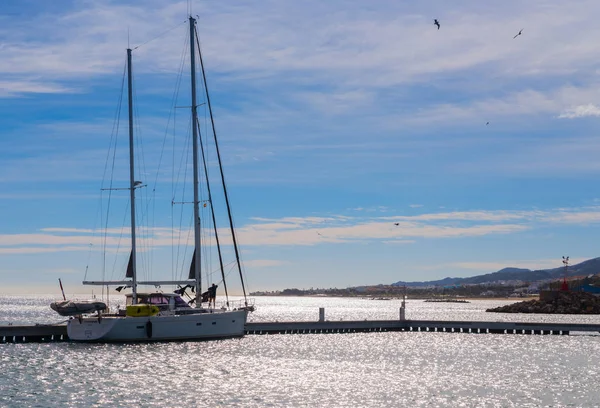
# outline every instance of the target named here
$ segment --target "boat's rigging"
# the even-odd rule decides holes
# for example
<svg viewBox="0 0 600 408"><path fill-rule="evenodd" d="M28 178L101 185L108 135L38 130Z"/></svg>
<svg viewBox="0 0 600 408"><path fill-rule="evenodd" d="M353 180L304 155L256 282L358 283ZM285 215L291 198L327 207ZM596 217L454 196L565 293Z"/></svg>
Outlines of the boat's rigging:
<svg viewBox="0 0 600 408"><path fill-rule="evenodd" d="M172 256L173 272L178 271L182 275L187 271L185 262L188 253L189 233L184 239L182 233L187 230L184 226L183 217L183 212L178 213L179 217L175 216L175 204L182 204L190 202L186 197L187 178L188 173L182 170L190 168L188 162L190 155L185 155L190 152L184 148L181 152L181 160L175 160L175 156L177 149L175 143L177 137L173 137L173 163L179 163L179 166L172 166L173 174L172 178L175 182L172 196L171 217L171 226L174 231L180 231L172 236ZM184 57L187 53L189 44L189 37L187 37L180 61L175 90L174 92L169 115L169 122L172 120L174 131L176 135L177 109L176 102L179 91L184 65ZM202 268L209 283L212 275L209 266L212 255L209 249L209 245L202 245L202 251L201 260ZM214 213L214 206L211 205L211 196L204 200L204 197L199 197L199 202L208 204L208 208L211 212L210 216L213 229L216 225ZM207 243L209 240L209 232L206 223L202 221L206 217L201 217L202 224L201 233L201 241ZM209 173L208 160L205 155L203 159L205 177L210 178ZM191 137L189 124L185 127L187 135L185 145L189 146ZM199 135L199 140L202 148L202 134L198 125ZM183 185L182 190L178 193L175 188L176 185ZM199 196L204 195L204 189L199 189ZM196 104L197 107L205 105L205 102ZM189 226L193 225L193 215L190 220ZM204 125L208 128L208 120L205 120ZM206 109L204 109L205 119L207 114ZM178 225L175 224L177 219L179 220ZM199 95L204 96L204 91ZM204 86L202 80L200 86ZM188 116L190 123L192 118ZM163 141L163 147L167 143ZM220 243L216 243L218 249ZM203 204L201 211L205 208ZM209 187L208 182L205 186ZM204 134L208 134L207 130Z"/></svg>
<svg viewBox="0 0 600 408"><path fill-rule="evenodd" d="M151 257L153 253L150 249L148 238L150 237L150 223L154 218L154 214L149 212L149 203L154 200L149 197L146 188L147 185L142 182L138 187L134 186L139 195L137 200L145 204L143 205L135 205L136 217L136 233L139 233L139 239L137 239L137 247L141 249L136 251L138 263L141 267L137 269L138 275L142 269L145 273L145 279L152 279L152 266ZM135 152L141 152L135 156L139 158L136 161L136 173L138 176L145 176L149 174L146 167L146 156L144 148L144 140L142 127L140 123L140 115L138 105L137 88L135 85L135 73L132 72L133 82L133 96L134 121L136 138L134 138ZM138 184L138 181L133 182Z"/></svg>
<svg viewBox="0 0 600 408"><path fill-rule="evenodd" d="M137 46L132 49L132 50L136 50L149 43L157 39L162 37L184 24L188 22L188 20L186 19L180 23L156 36Z"/></svg>
<svg viewBox="0 0 600 408"><path fill-rule="evenodd" d="M136 133L130 152L130 196L128 204L130 208L132 251L137 257L131 256L132 269L136 270L136 282L132 282L133 288L142 279L141 274L151 274L152 263L150 258L153 254L149 245L155 229L149 229L150 222L155 224L155 219L157 186L161 178L161 167L171 127L178 133L177 102L185 66L184 57L186 51L190 51L190 82L195 82L195 68L201 69L198 86L203 87L192 95L192 103L185 103L192 112L188 117L192 125L186 127L193 146L192 153L198 156L201 152L201 158L196 157L193 162L194 188L194 214L190 216L190 223L185 227L188 210L182 211L178 218L174 213L175 199L181 193L181 203L189 202L187 186L190 154L182 150L182 160L174 160L179 152L173 137L173 180L183 188L174 187L171 201L172 247L171 251L173 263L170 273L174 283L179 275L182 282L188 270L184 265L190 258L190 239L184 235L193 231L195 236L192 254L195 269L194 278L200 293L203 282L205 287L218 280L228 302L230 288L225 279L233 271L228 267L234 262L240 275L241 287L247 305L246 290L234 224L216 133L213 116L195 20L190 17L189 37L183 50L164 137L151 192L134 188L135 178L146 174L145 148L142 142L138 99L133 74L128 79L129 96L133 107L130 113L130 134ZM107 254L117 251L113 264L113 273L118 269L118 260L123 258L121 251L125 231L124 227L117 238L118 230L109 228L108 216L113 210L115 199L110 190L114 189L115 181L114 177L117 160L116 147L122 143L117 141L124 84L122 79L121 95L112 138L105 168L104 185L108 187L106 221L102 220L104 230L102 279L113 284L119 280L108 280ZM219 179L223 189L223 196L218 195L219 209L223 198L228 214L230 236L217 226L217 220L225 214L217 215L215 203L215 189L209 184ZM223 233L227 239L232 239L235 261L229 262L231 252L224 252L221 246ZM210 175L210 165L218 165L219 175ZM203 122L199 120L198 108L204 105ZM212 267L211 257L219 264L218 271ZM85 284L99 284L99 281L89 281ZM133 50L128 50L130 59ZM106 176L110 168L112 174ZM136 151L135 157L132 150Z"/></svg>
<svg viewBox="0 0 600 408"><path fill-rule="evenodd" d="M102 280L106 279L107 254L108 226L110 210L112 204L113 178L116 160L116 149L118 136L123 95L123 87L126 71L124 73L121 90L121 97L119 101L118 115L115 121L115 126L111 135L111 139L109 147L109 155L112 148L112 158L110 168L110 177L108 181L108 187L106 188L108 197L107 196L106 219L103 221L101 220L103 230L102 251ZM105 173L103 179L103 186L106 179L106 173L110 157L107 157L107 162L105 168Z"/></svg>
<svg viewBox="0 0 600 408"><path fill-rule="evenodd" d="M127 212L131 207L131 198L126 199L125 210L119 235L115 243L114 236L114 229L109 228L109 216L113 210L113 191L118 190L129 190L129 188L114 188L115 178L114 178L117 159L117 151L118 141L121 119L122 106L125 84L125 78L127 75L127 62L124 66L119 96L112 129L111 136L103 173L102 185L99 203L100 211L100 218L102 242L101 255L102 259L101 276L101 280L107 280L107 273L109 272L107 266L107 257L110 252L109 248L114 248L115 255L112 264L112 274L114 275L117 268L119 260L118 256L124 235L124 228L127 218ZM87 279L87 272L89 269L89 259L84 279ZM106 205L106 218L101 208ZM102 288L102 296L104 296L104 288ZM136 126L139 130L139 121ZM102 203L106 199L106 204Z"/></svg>
<svg viewBox="0 0 600 408"><path fill-rule="evenodd" d="M118 101L114 116L109 145L109 149L108 149L103 173L102 186L106 180L108 168L110 162L111 149L113 154L113 158L111 168L112 169L111 174L114 174L115 158L115 151L117 150L112 148L114 141L115 147L119 128L125 82L126 70L127 66L124 64ZM102 206L102 192L99 198L98 210L96 217L100 216L100 224L103 231L101 235L102 239L102 279L105 279L106 261L106 246L108 222L108 215L107 218L106 225L104 225ZM89 269L89 264L93 245L91 243L90 250L85 270L84 281L87 277L87 273ZM94 230L93 236L96 236L97 218L95 219L93 231ZM112 188L112 176L109 183ZM109 194L109 207L110 205L110 192ZM102 296L105 295L102 288Z"/></svg>
<svg viewBox="0 0 600 408"><path fill-rule="evenodd" d="M183 221L184 211L179 211L179 224L177 229L175 229L175 225L172 223L172 231L178 230L176 247L177 249L176 256L174 260L175 267L173 269L179 271L180 276L184 276L185 270L184 261L186 257L188 247L187 245L190 241L190 235L193 230L191 226L193 222L193 214L190 215L190 221L187 225L191 227L187 229L183 229ZM186 197L186 190L189 183L187 183L187 177L188 173L184 170L189 167L189 154L185 154L185 149L183 149L178 173L177 174L177 182L183 173L183 178L181 196L181 202L175 202L175 195L173 195L171 206L172 215L171 220L176 220L173 214L174 206L177 204L184 204ZM191 131L190 126L187 126L187 130L186 143L191 143ZM184 245L182 245L182 232L187 231L188 235ZM181 258L181 268L179 266L179 262ZM183 254L180 259L182 249L183 247ZM189 123L191 126L191 117Z"/></svg>
<svg viewBox="0 0 600 408"><path fill-rule="evenodd" d="M171 100L170 108L158 162L153 188L153 205L156 205L155 194L158 183L159 177L161 173L162 163L169 134L171 123L172 122L173 139L172 154L172 163L175 163L175 149L176 121L176 111L175 107L179 94L180 86L183 75L183 71L185 64L185 57L187 53L187 47L189 40L187 36L185 36L184 45L181 55L174 88ZM175 266L174 259L174 234L171 234L171 266L171 277L174 281L178 270ZM173 231L174 226L173 222L174 218L173 209L173 205L171 205L171 230ZM175 166L171 166L171 180L175 180ZM173 183L172 190L172 202L174 199L175 189Z"/></svg>
<svg viewBox="0 0 600 408"><path fill-rule="evenodd" d="M137 169L143 168L143 162L135 160L134 150L143 150L142 145L136 145L134 138L134 124L132 60L132 50L128 47L127 54L129 121L129 196L131 251L125 279L118 281L83 281L84 284L105 286L119 286L118 290L130 286L133 292L126 294L126 308L111 312L105 303L96 301L67 301L53 302L50 306L61 315L74 317L67 322L67 334L72 341L128 342L151 341L217 339L243 336L248 313L254 309L248 302L244 293L244 306L239 305L217 308L214 302L216 290L201 291L200 264L209 260L203 250L210 254L210 245L200 245L203 238L208 242L211 233L209 228L201 232L201 222L208 224L212 221L214 225L214 235L219 240L209 182L208 165L198 121L196 97L194 42L195 28L195 18L189 17L191 87L192 91L191 106L194 187L192 224L194 237L193 280L179 281L143 281L137 276L136 259L136 189L144 184L135 178ZM200 194L199 147L201 151L209 197L207 202ZM115 229L110 232L110 243L107 220L105 239L106 245L121 245L121 239L115 242ZM166 293L161 290L161 285L176 285L180 288L174 293ZM138 285L152 285L156 288L154 292L138 291ZM221 275L224 279L218 283L224 285L225 275L222 258L219 251ZM112 197L113 179L111 174L109 196ZM188 303L183 298L192 294L196 296ZM149 212L140 211L140 220ZM209 303L208 310L202 305L203 301ZM200 218L200 202L204 211ZM211 210L211 217L203 216ZM191 293L186 293L186 288L192 288ZM221 180L225 180L221 168ZM236 259L239 269L239 255ZM210 271L206 266L207 277ZM113 170L115 161L113 152Z"/></svg>
<svg viewBox="0 0 600 408"><path fill-rule="evenodd" d="M204 149L204 145L202 142L202 138L200 138L200 144L202 160L204 168L205 180L207 188L208 199L208 203L210 207L210 211L213 224L214 228L214 233L217 249L220 268L227 304L229 307L229 300L228 291L225 278L222 255L218 233L217 224L214 210L214 206L212 204L212 196L210 186L208 168L207 164L207 160ZM199 134L201 134L200 129L198 129Z"/></svg>
<svg viewBox="0 0 600 408"><path fill-rule="evenodd" d="M188 254L190 238L190 233L193 232L193 214L189 219L190 223L184 229L184 213L183 209L178 213L178 217L175 216L175 205L194 203L194 201L187 198L187 188L190 184L187 182L190 154L190 150L185 148L181 150L181 158L178 160L173 159L173 163L179 163L179 166L173 166L173 178L174 182L171 203L171 210L172 230L179 232L172 236L173 241L172 250L173 266L173 271L179 271L182 277L189 269L184 262L188 259ZM209 271L208 265L210 256L206 245L202 245L202 270ZM186 131L186 137L184 142L184 146L190 146L192 143L191 127L192 117L188 114L188 126L185 127ZM201 230L201 240L208 243L207 230L204 224ZM199 197L199 203L209 203L203 196L205 189L199 189L198 193ZM175 142L177 137L173 137L173 156L177 149ZM171 108L172 112L176 112L177 107L174 101ZM183 186L179 192L175 187L179 185ZM174 124L176 121L176 114L172 114ZM188 41L184 50L184 55L187 51ZM183 234L187 232L185 239ZM178 225L175 223L178 218ZM204 104L196 104L199 106Z"/></svg>
<svg viewBox="0 0 600 408"><path fill-rule="evenodd" d="M177 104L189 45L189 36L185 36L184 46L182 50L176 82L170 107L169 120L173 117L172 154L172 173L171 180L173 180L171 196L171 230L179 232L176 234L171 234L172 245L171 246L171 253L172 277L179 273L179 277L183 277L186 269L184 262L187 252L187 245L182 245L183 219L183 211L179 211L179 223L176 229L175 204L184 203L186 198L186 192L188 184L187 179L188 174L185 170L189 165L189 152L182 148L180 160L176 160L177 122ZM185 145L191 144L191 116L188 115L188 122L186 128ZM176 198L178 193L177 188L183 176L181 195L181 199L177 203ZM192 229L188 230L188 236L185 244L189 243L189 234ZM177 168L174 163L180 163ZM165 131L165 140L168 135ZM181 254L183 246L183 255ZM193 221L192 217L189 221Z"/></svg>
<svg viewBox="0 0 600 408"><path fill-rule="evenodd" d="M127 213L130 209L130 205L129 200L126 200L125 207L123 212L122 227L121 225L119 236L117 241L116 254L120 253L121 245L123 239L124 233L126 229L125 225L127 218ZM124 264L117 267L117 263L119 259L116 255L113 259L113 265L111 270L113 274L112 277L116 273L120 274L123 269ZM106 250L102 257L105 258L106 256Z"/></svg>
<svg viewBox="0 0 600 408"><path fill-rule="evenodd" d="M233 243L243 293L245 302L247 306L246 292L239 251L235 232L233 219L226 185L218 143L210 99L201 51L199 37L196 26L194 23L193 28L195 34L195 38L197 43L199 60L201 65L201 69L206 97L208 107L211 121L211 126L213 133L214 142L219 166L224 195Z"/></svg>

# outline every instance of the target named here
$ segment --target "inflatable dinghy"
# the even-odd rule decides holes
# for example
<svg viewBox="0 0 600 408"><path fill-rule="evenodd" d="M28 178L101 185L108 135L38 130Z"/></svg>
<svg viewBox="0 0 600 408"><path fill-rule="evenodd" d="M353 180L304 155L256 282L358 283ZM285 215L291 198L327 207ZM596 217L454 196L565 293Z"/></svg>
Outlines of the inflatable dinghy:
<svg viewBox="0 0 600 408"><path fill-rule="evenodd" d="M63 301L59 301L51 303L50 307L55 311L62 316L74 316L93 313L98 311L102 311L107 309L107 305L103 302L97 301L86 301L84 300L80 301L68 300Z"/></svg>

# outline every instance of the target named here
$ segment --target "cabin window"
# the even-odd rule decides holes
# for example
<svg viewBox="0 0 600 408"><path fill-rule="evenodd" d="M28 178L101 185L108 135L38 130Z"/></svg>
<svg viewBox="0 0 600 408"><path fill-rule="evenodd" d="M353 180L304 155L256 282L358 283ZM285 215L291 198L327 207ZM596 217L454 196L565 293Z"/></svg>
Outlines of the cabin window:
<svg viewBox="0 0 600 408"><path fill-rule="evenodd" d="M155 294L148 294L138 295L137 300L137 304L149 304L161 306L168 306L178 308L192 308L185 300L179 296L165 296L162 294L159 293ZM126 306L132 305L133 296L126 296Z"/></svg>
<svg viewBox="0 0 600 408"><path fill-rule="evenodd" d="M161 295L157 295L159 296L150 296L146 303L148 303L156 305L160 305L169 304L169 299Z"/></svg>

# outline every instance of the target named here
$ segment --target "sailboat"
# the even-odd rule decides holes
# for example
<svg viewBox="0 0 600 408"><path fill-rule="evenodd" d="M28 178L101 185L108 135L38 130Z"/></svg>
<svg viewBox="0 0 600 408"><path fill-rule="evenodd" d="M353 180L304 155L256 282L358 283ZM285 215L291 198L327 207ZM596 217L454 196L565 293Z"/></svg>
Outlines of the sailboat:
<svg viewBox="0 0 600 408"><path fill-rule="evenodd" d="M196 44L205 85L206 81L196 30L196 20L189 16L190 44L192 139L194 199L194 251L188 280L174 281L139 281L137 277L136 246L135 191L143 184L135 179L134 166L133 102L132 89L132 50L127 48L127 65L129 113L129 183L131 216L131 251L125 280L111 281L83 281L84 285L118 286L117 291L131 286L132 292L126 295L126 309L111 314L97 308L60 307L57 311L63 315L72 315L67 324L67 334L71 340L86 342L128 342L219 339L243 336L248 313L254 309L247 299L236 238L225 184L207 86L204 87L212 124L213 133L219 164L236 258L245 300L235 308L228 301L225 306L218 308L214 305L215 286L203 293L201 289L201 263L197 261L196 255L201 253L199 198L199 138L196 93ZM179 289L171 293L139 291L141 285L159 287L163 285L178 285ZM196 297L189 303L182 296L187 288L191 288ZM220 249L219 258L223 274L223 265ZM209 300L209 306L204 308L203 301Z"/></svg>

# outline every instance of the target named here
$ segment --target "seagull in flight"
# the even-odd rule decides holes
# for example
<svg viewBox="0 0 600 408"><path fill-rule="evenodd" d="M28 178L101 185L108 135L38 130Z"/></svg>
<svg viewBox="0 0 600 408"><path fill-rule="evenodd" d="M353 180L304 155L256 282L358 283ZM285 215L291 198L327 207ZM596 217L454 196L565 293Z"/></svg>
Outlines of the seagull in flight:
<svg viewBox="0 0 600 408"><path fill-rule="evenodd" d="M321 233L317 231L317 233L320 237L321 236L323 235Z"/></svg>
<svg viewBox="0 0 600 408"><path fill-rule="evenodd" d="M395 226L399 226L399 223L395 222L397 223L394 223Z"/></svg>
<svg viewBox="0 0 600 408"><path fill-rule="evenodd" d="M517 34L512 38L515 39L520 35L522 35L522 33L523 29L522 29L517 33L519 34Z"/></svg>
<svg viewBox="0 0 600 408"><path fill-rule="evenodd" d="M436 25L439 31L440 27L440 24L438 20L436 19L434 19L434 25Z"/></svg>

